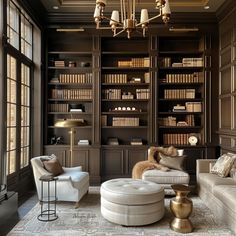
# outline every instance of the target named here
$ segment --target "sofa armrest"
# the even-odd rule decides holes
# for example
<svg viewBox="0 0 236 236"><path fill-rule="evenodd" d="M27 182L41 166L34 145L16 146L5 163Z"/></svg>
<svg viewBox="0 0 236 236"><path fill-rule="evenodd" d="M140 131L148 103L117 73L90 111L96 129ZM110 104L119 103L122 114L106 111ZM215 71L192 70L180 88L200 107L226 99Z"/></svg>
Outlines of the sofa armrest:
<svg viewBox="0 0 236 236"><path fill-rule="evenodd" d="M199 173L209 173L210 171L210 164L214 163L213 164L216 162L216 159L199 159L195 161L198 163L196 163L197 165L196 164L197 169L196 172Z"/></svg>
<svg viewBox="0 0 236 236"><path fill-rule="evenodd" d="M198 181L198 177L199 173L210 173L210 171L212 164L214 164L216 161L216 159L200 159L196 160L196 176Z"/></svg>

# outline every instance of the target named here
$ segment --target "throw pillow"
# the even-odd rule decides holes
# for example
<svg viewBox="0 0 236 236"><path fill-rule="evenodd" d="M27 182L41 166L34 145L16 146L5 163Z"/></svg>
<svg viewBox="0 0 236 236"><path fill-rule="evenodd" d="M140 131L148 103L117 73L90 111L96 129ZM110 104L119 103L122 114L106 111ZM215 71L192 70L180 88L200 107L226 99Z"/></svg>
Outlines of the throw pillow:
<svg viewBox="0 0 236 236"><path fill-rule="evenodd" d="M63 173L64 172L62 167L60 163L57 158L53 157L54 158L44 161L43 160L44 167L48 172L52 173L53 176L57 176Z"/></svg>
<svg viewBox="0 0 236 236"><path fill-rule="evenodd" d="M211 169L210 173L213 173L219 175L221 177L226 177L229 173L233 164L235 159L234 158L232 155L227 154L223 154L223 155L219 157L214 165Z"/></svg>
<svg viewBox="0 0 236 236"><path fill-rule="evenodd" d="M159 153L160 159L161 157L159 164L160 162L160 164L172 169L181 170L185 170L183 169L183 165L185 157L186 156L169 156L162 154L164 153Z"/></svg>

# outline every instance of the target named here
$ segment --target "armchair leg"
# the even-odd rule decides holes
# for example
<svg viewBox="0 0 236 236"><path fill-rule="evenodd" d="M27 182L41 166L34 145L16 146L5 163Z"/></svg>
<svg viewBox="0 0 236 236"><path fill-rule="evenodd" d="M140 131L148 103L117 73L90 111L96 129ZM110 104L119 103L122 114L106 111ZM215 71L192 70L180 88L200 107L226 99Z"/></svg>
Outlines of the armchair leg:
<svg viewBox="0 0 236 236"><path fill-rule="evenodd" d="M75 205L75 209L79 208L79 204L80 206L79 202L76 202Z"/></svg>

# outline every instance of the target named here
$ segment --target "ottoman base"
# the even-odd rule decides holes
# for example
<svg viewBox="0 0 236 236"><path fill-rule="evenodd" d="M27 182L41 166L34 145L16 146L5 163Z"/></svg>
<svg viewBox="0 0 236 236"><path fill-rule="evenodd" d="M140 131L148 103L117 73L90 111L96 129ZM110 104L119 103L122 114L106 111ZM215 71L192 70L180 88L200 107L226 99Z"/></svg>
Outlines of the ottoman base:
<svg viewBox="0 0 236 236"><path fill-rule="evenodd" d="M131 206L129 205L122 205L114 203L108 201L103 198L101 198L101 213L104 218L113 223L114 223L126 226L134 226L151 224L163 218L165 212L164 203L164 199L158 202L144 205Z"/></svg>
<svg viewBox="0 0 236 236"><path fill-rule="evenodd" d="M126 226L132 226L145 225L153 223L159 220L163 217L165 212L164 203L164 190L159 184L153 183L149 181L129 179L128 177L123 179L115 179L104 182L101 186L101 212L102 216L110 222Z"/></svg>

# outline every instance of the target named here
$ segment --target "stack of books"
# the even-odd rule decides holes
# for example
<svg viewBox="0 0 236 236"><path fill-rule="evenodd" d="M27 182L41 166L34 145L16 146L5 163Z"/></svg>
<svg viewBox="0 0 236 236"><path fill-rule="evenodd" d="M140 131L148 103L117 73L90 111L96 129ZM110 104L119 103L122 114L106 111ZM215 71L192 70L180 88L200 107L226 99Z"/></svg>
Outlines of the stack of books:
<svg viewBox="0 0 236 236"><path fill-rule="evenodd" d="M107 142L108 145L119 145L119 143L118 138L109 138Z"/></svg>
<svg viewBox="0 0 236 236"><path fill-rule="evenodd" d="M55 60L54 63L55 67L65 67L65 61L63 61Z"/></svg>
<svg viewBox="0 0 236 236"><path fill-rule="evenodd" d="M89 140L79 140L78 143L78 145L89 145Z"/></svg>
<svg viewBox="0 0 236 236"><path fill-rule="evenodd" d="M132 145L143 145L142 139L138 138L133 138L130 143Z"/></svg>

